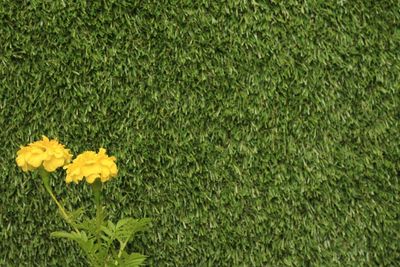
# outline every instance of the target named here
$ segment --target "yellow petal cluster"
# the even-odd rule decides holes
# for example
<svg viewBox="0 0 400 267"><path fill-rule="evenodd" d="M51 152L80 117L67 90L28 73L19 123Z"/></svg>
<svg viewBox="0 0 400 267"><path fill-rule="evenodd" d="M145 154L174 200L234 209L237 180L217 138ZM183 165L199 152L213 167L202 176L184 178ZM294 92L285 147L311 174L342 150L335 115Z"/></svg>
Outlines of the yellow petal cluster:
<svg viewBox="0 0 400 267"><path fill-rule="evenodd" d="M76 157L71 163L63 167L67 170L66 182L68 183L73 182L77 183L85 177L87 182L90 184L94 182L98 178L100 178L101 182L106 182L112 177L116 176L118 171L115 161L116 161L116 157L111 157L106 154L106 150L104 148L100 148L98 153L91 151L86 151Z"/></svg>
<svg viewBox="0 0 400 267"><path fill-rule="evenodd" d="M16 161L18 166L25 172L36 169L43 166L46 171L51 172L55 171L56 169L65 165L71 160L72 156L69 150L63 147L65 146L61 144L56 140L49 140L46 136L42 136L42 140L34 142L26 146L20 148L20 149L17 153Z"/></svg>

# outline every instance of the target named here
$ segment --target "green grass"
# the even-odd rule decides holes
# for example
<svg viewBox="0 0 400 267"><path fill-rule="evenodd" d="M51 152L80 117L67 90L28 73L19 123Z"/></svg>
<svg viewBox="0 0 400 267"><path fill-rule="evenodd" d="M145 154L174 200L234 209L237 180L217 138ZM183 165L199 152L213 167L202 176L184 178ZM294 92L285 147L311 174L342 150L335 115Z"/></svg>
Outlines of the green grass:
<svg viewBox="0 0 400 267"><path fill-rule="evenodd" d="M240 1L112 1L19 1L3 0L0 8L0 266L86 266L78 248L71 243L49 237L50 232L66 227L56 214L56 207L32 175L22 173L15 164L15 154L19 147L40 138L42 134L57 138L76 154L85 150L97 150L101 145L118 158L119 178L107 185L106 200L113 219L128 216L154 218L151 231L139 235L131 249L149 255L149 266L395 266L400 260L399 226L400 114L400 5L398 1ZM55 189L68 207L92 204L85 184L65 186L63 172L52 179Z"/></svg>

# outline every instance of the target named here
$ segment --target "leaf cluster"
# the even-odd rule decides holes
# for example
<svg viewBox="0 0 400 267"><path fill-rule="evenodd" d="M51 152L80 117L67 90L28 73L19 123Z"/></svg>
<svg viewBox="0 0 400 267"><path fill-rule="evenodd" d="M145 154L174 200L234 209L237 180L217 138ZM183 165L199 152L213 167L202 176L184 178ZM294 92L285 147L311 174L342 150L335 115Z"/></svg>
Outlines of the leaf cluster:
<svg viewBox="0 0 400 267"><path fill-rule="evenodd" d="M141 219L125 218L120 220L115 224L109 220L105 220L105 214L104 209L99 217L93 218L86 218L80 222L76 221L82 213L82 209L69 213L73 226L79 230L70 232L61 231L53 232L50 236L60 238L65 238L76 242L85 253L91 266L96 267L112 266L131 267L141 266L147 257L139 253L130 253L126 252L126 246L134 237L137 232L147 230L150 219L145 218ZM98 220L100 220L100 228L97 227Z"/></svg>

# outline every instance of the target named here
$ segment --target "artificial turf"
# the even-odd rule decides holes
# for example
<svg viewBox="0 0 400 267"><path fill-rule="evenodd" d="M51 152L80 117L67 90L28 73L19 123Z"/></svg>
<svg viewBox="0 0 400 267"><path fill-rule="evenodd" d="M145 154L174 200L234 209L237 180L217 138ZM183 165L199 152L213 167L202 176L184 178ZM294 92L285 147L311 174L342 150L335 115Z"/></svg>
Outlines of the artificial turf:
<svg viewBox="0 0 400 267"><path fill-rule="evenodd" d="M127 1L2 0L0 7L0 266L86 266L83 256L73 243L49 237L50 232L67 227L56 213L56 207L40 186L39 180L17 168L14 157L18 148L45 135L60 140L75 154L104 147L118 159L119 177L107 184L105 199L113 220L126 216L151 217L153 221L150 231L140 234L130 249L149 255L147 264L151 266L396 266L400 261L399 206L400 134L400 54L400 5L398 1L238 1ZM90 191L84 184L65 186L63 170L51 179L56 192L68 207L91 206Z"/></svg>

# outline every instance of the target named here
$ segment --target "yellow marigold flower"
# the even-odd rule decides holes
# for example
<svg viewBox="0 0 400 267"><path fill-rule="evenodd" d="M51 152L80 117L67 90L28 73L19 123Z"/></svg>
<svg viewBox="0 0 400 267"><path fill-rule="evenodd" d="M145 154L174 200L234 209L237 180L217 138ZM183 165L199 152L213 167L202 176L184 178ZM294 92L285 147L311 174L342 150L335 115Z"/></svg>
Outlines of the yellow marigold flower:
<svg viewBox="0 0 400 267"><path fill-rule="evenodd" d="M18 166L25 172L36 169L43 166L46 171L51 172L55 171L58 168L63 166L71 160L72 156L69 151L70 150L63 147L65 146L61 144L56 140L49 140L46 136L42 136L43 139L30 144L28 146L22 147L20 149L17 153L16 161Z"/></svg>
<svg viewBox="0 0 400 267"><path fill-rule="evenodd" d="M98 178L100 178L101 182L106 182L112 177L116 176L118 171L115 162L116 158L112 156L111 157L106 154L106 150L104 148L100 148L98 153L91 151L86 151L77 156L71 163L63 167L67 170L66 182L68 183L73 182L77 183L85 177L87 182L91 184Z"/></svg>

